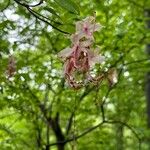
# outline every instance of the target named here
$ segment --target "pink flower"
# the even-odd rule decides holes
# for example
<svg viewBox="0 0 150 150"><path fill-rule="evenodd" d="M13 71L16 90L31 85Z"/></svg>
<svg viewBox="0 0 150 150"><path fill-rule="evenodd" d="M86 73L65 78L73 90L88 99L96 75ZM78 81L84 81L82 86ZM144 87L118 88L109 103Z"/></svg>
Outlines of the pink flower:
<svg viewBox="0 0 150 150"><path fill-rule="evenodd" d="M93 32L100 30L101 26L99 23L95 23L95 17L91 16L86 18L82 21L78 21L76 24L76 32L81 36L85 37L84 36L87 38L93 38L92 33L93 35Z"/></svg>
<svg viewBox="0 0 150 150"><path fill-rule="evenodd" d="M99 52L99 48L95 48L97 49L91 49L93 50L89 51L89 55L90 59L89 57L89 62L91 69L95 64L99 63L100 64L104 62L105 59L106 58L98 53Z"/></svg>
<svg viewBox="0 0 150 150"><path fill-rule="evenodd" d="M69 47L66 48L59 52L58 56L62 59L65 64L64 65L64 75L70 86L77 88L81 87L84 82L80 83L76 80L76 74L78 73L83 74L83 77L88 78L90 77L89 72L92 67L97 63L101 63L104 61L104 57L98 54L98 50L97 49L93 50L92 47L94 41L93 34L94 32L99 30L100 28L100 24L95 23L95 17L91 17L88 17L82 21L77 22L76 25L76 33L71 35L71 40L72 44L71 48Z"/></svg>

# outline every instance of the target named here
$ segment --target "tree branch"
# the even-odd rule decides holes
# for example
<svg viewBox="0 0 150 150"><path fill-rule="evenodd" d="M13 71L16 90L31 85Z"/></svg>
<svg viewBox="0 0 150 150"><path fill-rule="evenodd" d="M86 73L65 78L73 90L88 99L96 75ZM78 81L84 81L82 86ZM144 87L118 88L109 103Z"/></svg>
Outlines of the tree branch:
<svg viewBox="0 0 150 150"><path fill-rule="evenodd" d="M51 21L59 25L62 25L62 23L52 20L49 18L44 16L37 12L32 9L30 9L32 12L33 13L41 17L42 17L42 19L50 20Z"/></svg>
<svg viewBox="0 0 150 150"><path fill-rule="evenodd" d="M41 5L43 2L43 0L40 0L37 4L33 5L28 4L29 7L35 7Z"/></svg>
<svg viewBox="0 0 150 150"><path fill-rule="evenodd" d="M66 135L68 135L72 125L73 117L75 113L74 111L73 111L70 116L68 120L68 122L66 128Z"/></svg>
<svg viewBox="0 0 150 150"><path fill-rule="evenodd" d="M20 2L20 0L13 0L20 5L21 5L25 7L35 7L41 5L43 2L43 0L40 0L37 4L33 5L28 4L23 2Z"/></svg>
<svg viewBox="0 0 150 150"><path fill-rule="evenodd" d="M66 135L68 135L72 125L73 117L76 111L76 112L80 104L83 101L84 97L86 97L95 88L95 86L92 87L92 88L89 88L84 91L84 93L80 97L79 99L81 100L79 101L78 105L76 105L75 109L73 111L70 115L69 119L68 119L68 122L66 127ZM78 107L77 106L78 106Z"/></svg>
<svg viewBox="0 0 150 150"><path fill-rule="evenodd" d="M60 144L65 144L74 140L76 140L86 135L99 127L100 127L104 124L117 124L115 123L120 124L124 126L131 130L131 131L135 136L137 138L139 142L139 150L141 149L141 139L135 131L131 126L123 122L119 121L115 121L111 120L113 121L103 121L96 125L86 130L82 133L71 138L69 138L63 141L59 141L48 145L50 146L54 146Z"/></svg>
<svg viewBox="0 0 150 150"><path fill-rule="evenodd" d="M31 6L27 4L23 3L19 2L21 1L15 0L14 0L16 3L26 8L30 13L31 14L37 19L44 22L52 27L58 31L65 34L71 34L58 28L53 25L48 21L40 17L41 15L40 13L40 15L38 14L30 8ZM42 15L44 18L47 18L45 17ZM32 7L33 7L33 6L32 5ZM53 20L53 22L54 22L54 21Z"/></svg>
<svg viewBox="0 0 150 150"><path fill-rule="evenodd" d="M67 139L63 141L59 141L55 143L50 144L49 146L52 146L60 144L65 144L74 140L76 140L84 136L97 128L103 125L105 123L103 122L102 122L97 125L90 128L86 130L82 133L71 138Z"/></svg>
<svg viewBox="0 0 150 150"><path fill-rule="evenodd" d="M130 65L135 63L139 63L147 61L149 61L150 59L148 58L144 59L140 59L138 60L125 63L124 65Z"/></svg>
<svg viewBox="0 0 150 150"><path fill-rule="evenodd" d="M104 109L104 105L99 106L101 107L102 119L104 123L105 121L105 114Z"/></svg>

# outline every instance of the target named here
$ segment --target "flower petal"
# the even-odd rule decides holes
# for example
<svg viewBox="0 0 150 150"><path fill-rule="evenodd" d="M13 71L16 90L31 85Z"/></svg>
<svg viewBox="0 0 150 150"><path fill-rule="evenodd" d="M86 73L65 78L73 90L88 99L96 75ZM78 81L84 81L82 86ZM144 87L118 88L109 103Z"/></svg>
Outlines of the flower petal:
<svg viewBox="0 0 150 150"><path fill-rule="evenodd" d="M60 59L65 59L71 55L72 51L72 49L68 47L64 49L58 53L58 57L62 58Z"/></svg>
<svg viewBox="0 0 150 150"><path fill-rule="evenodd" d="M101 28L102 27L101 24L97 23L96 24L92 24L89 28L91 29L88 29L92 32L99 31Z"/></svg>
<svg viewBox="0 0 150 150"><path fill-rule="evenodd" d="M91 39L90 39L80 42L80 46L83 47L89 47L93 42L93 40Z"/></svg>
<svg viewBox="0 0 150 150"><path fill-rule="evenodd" d="M74 44L79 44L79 40L83 38L84 37L83 33L78 33L80 34L75 33L77 34L72 34L71 37L71 42Z"/></svg>
<svg viewBox="0 0 150 150"><path fill-rule="evenodd" d="M98 55L100 56L96 56L90 59L89 64L90 62L90 67L93 67L96 63L100 63L104 62L105 58L104 56Z"/></svg>
<svg viewBox="0 0 150 150"><path fill-rule="evenodd" d="M84 22L83 21L80 21L76 22L76 32L79 32L83 30L83 26Z"/></svg>

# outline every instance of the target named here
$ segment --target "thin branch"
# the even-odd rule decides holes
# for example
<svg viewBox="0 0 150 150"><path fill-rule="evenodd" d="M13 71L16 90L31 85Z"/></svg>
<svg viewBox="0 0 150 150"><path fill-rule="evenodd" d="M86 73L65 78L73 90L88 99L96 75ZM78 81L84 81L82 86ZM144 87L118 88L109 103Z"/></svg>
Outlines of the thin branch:
<svg viewBox="0 0 150 150"><path fill-rule="evenodd" d="M73 111L70 116L68 120L68 122L66 128L66 135L68 135L72 125L73 117L75 113L75 111Z"/></svg>
<svg viewBox="0 0 150 150"><path fill-rule="evenodd" d="M109 87L109 88L105 96L104 100L103 100L101 105L103 106L105 104L106 100L108 97L111 91L114 87Z"/></svg>
<svg viewBox="0 0 150 150"><path fill-rule="evenodd" d="M15 0L14 0L16 3L24 7L37 19L42 21L46 23L58 31L65 34L71 34L58 28L53 25L48 21L43 19L43 18L40 17L41 15L41 13L39 17L39 15L39 14L38 14L29 7L31 6L24 3L19 2L21 1Z"/></svg>
<svg viewBox="0 0 150 150"><path fill-rule="evenodd" d="M67 136L71 128L74 115L82 101L83 101L84 97L85 97L92 91L94 91L92 90L96 87L94 86L91 88L86 89L82 95L80 96L79 100L80 100L78 104L79 105L76 105L75 109L74 109L70 115L70 116L67 123L66 130L66 134Z"/></svg>
<svg viewBox="0 0 150 150"><path fill-rule="evenodd" d="M41 5L43 2L43 0L40 0L37 4L33 5L28 4L29 7L35 7Z"/></svg>
<svg viewBox="0 0 150 150"><path fill-rule="evenodd" d="M141 139L132 127L126 123L119 121L103 121L98 124L86 130L82 133L78 135L77 135L74 137L67 139L63 141L59 141L48 145L50 146L54 146L60 144L65 144L74 140L76 140L84 136L93 131L99 127L100 127L104 124L117 124L115 123L119 124L117 123L121 124L131 130L131 131L135 136L138 140L139 142L139 150L141 149Z"/></svg>
<svg viewBox="0 0 150 150"><path fill-rule="evenodd" d="M42 17L44 19L49 20L59 25L62 25L62 23L52 20L49 18L45 16L44 16L41 14L37 12L32 9L29 10L32 10L33 13L37 14L37 15Z"/></svg>
<svg viewBox="0 0 150 150"><path fill-rule="evenodd" d="M24 3L22 3L18 0L14 0L16 3L27 8L30 6Z"/></svg>
<svg viewBox="0 0 150 150"><path fill-rule="evenodd" d="M142 62L149 61L150 59L148 58L144 59L142 59L138 60L125 63L124 65L130 65L136 63L141 63Z"/></svg>
<svg viewBox="0 0 150 150"><path fill-rule="evenodd" d="M101 107L102 119L104 123L105 121L105 114L104 109L104 105L99 106Z"/></svg>
<svg viewBox="0 0 150 150"><path fill-rule="evenodd" d="M28 4L23 2L21 2L18 0L13 0L20 5L24 6L25 7L35 7L41 5L43 2L43 0L40 0L37 4L33 5Z"/></svg>
<svg viewBox="0 0 150 150"><path fill-rule="evenodd" d="M30 13L36 18L48 24L54 28L55 29L62 33L66 34L70 34L70 33L63 31L59 29L46 20L45 20L40 17L35 13L34 13L32 9L28 8L27 8Z"/></svg>
<svg viewBox="0 0 150 150"><path fill-rule="evenodd" d="M60 144L65 144L74 140L76 140L84 136L97 128L103 125L105 123L103 122L102 122L97 125L90 128L86 130L82 133L78 135L71 138L67 139L63 141L61 141L54 143L53 143L48 146L52 146Z"/></svg>
<svg viewBox="0 0 150 150"><path fill-rule="evenodd" d="M118 58L118 60L116 60L116 61L112 66L111 64L110 68L116 67L118 63L122 61L124 58L124 56L125 58L127 54L130 53L135 46L134 45L130 47L126 52L127 53L125 53ZM114 86L109 88L102 103L102 106L104 104L110 93L114 88L115 87L116 87L119 82L117 82ZM132 62L130 62L123 65L128 65L134 63L143 62L141 61L146 61L149 59L142 59L144 60L140 60ZM121 74L123 70L122 68L121 68L118 74L118 79L120 79ZM144 35L143 38L142 37L139 41L139 43L142 43L146 37Z"/></svg>
<svg viewBox="0 0 150 150"><path fill-rule="evenodd" d="M128 49L125 51L126 52L121 55L120 56L114 63L114 64L111 65L110 68L116 67L119 62L123 60L126 56L128 54L137 46L134 45L132 46ZM142 43L147 37L145 35L138 41L137 42L137 43L142 44Z"/></svg>

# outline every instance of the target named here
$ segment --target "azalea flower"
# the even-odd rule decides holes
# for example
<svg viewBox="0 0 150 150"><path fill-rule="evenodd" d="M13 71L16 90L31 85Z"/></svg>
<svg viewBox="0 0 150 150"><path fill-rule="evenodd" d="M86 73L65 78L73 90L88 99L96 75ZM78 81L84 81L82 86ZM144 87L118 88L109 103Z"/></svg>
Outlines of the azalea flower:
<svg viewBox="0 0 150 150"><path fill-rule="evenodd" d="M76 80L76 74L78 73L82 74L85 79L86 80L88 80L90 78L90 74L89 73L91 68L97 63L102 63L104 60L104 56L99 55L98 51L100 50L96 48L95 51L92 47L92 46L94 42L93 34L94 32L99 30L100 28L100 24L96 23L95 22L95 17L91 16L83 20L76 23L76 33L71 35L70 39L71 39L72 44L71 47L68 47L59 52L58 57L60 57L64 63L64 75L70 86L77 88L81 87L84 82L85 81L80 82Z"/></svg>

